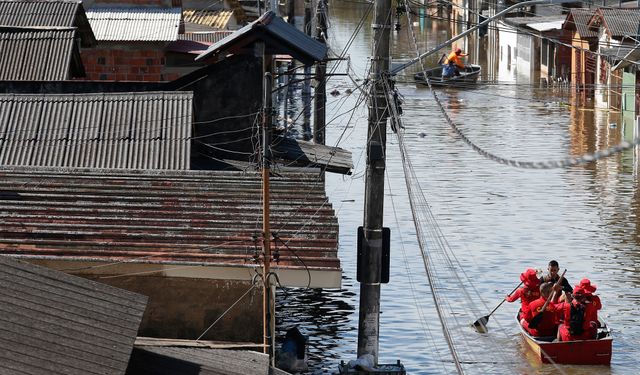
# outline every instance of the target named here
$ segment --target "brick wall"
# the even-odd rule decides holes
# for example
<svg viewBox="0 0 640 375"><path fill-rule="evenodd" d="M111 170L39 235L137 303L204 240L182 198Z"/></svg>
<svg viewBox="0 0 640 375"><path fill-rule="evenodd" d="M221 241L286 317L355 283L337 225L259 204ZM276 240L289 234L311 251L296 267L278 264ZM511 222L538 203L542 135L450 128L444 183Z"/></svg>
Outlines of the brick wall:
<svg viewBox="0 0 640 375"><path fill-rule="evenodd" d="M106 48L83 49L81 55L87 76L87 80L130 81L146 81L150 82L165 81L169 81L178 78L178 74L163 74L163 69L166 62L164 51L159 49L135 49L137 50Z"/></svg>

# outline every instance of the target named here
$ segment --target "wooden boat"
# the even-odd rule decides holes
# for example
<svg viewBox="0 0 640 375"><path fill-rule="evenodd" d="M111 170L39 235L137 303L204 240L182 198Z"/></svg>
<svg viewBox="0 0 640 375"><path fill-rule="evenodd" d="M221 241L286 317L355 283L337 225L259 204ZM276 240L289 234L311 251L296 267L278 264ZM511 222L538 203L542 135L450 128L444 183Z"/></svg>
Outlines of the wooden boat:
<svg viewBox="0 0 640 375"><path fill-rule="evenodd" d="M610 330L602 319L599 319L601 326L598 330L597 339L589 340L558 342L552 342L556 337L532 337L521 325L516 314L516 322L526 343L536 354L539 359L544 363L568 364L587 365L610 365L612 354L612 343L613 339Z"/></svg>
<svg viewBox="0 0 640 375"><path fill-rule="evenodd" d="M435 67L427 70L424 72L415 73L414 78L418 83L427 84L425 80L425 73L432 86L440 86L464 88L464 87L475 86L481 72L481 66L477 65L466 65L464 69L460 72L460 76L442 77L442 66Z"/></svg>

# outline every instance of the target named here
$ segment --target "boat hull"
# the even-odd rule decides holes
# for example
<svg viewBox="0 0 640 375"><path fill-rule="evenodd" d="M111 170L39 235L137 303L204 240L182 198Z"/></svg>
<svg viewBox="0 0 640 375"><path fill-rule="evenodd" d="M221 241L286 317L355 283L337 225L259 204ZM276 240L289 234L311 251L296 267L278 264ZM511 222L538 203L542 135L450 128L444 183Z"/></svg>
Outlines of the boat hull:
<svg viewBox="0 0 640 375"><path fill-rule="evenodd" d="M461 73L460 76L455 76L447 78L442 78L442 67L440 66L421 72L415 74L414 77L417 83L426 84L425 78L425 74L432 86L439 86L463 88L471 86L475 86L481 72L481 67L478 65L467 65Z"/></svg>
<svg viewBox="0 0 640 375"><path fill-rule="evenodd" d="M588 365L610 365L612 354L612 344L613 340L610 331L604 322L601 320L601 328L598 329L598 339L561 342L551 342L540 340L528 334L520 324L516 316L517 324L524 339L528 347L534 351L541 362L546 363Z"/></svg>

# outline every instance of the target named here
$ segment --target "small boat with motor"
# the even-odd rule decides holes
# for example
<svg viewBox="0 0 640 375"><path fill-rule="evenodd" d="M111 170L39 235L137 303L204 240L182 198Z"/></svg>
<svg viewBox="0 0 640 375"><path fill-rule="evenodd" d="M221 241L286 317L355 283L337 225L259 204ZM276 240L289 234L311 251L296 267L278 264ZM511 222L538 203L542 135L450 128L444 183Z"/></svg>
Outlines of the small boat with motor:
<svg viewBox="0 0 640 375"><path fill-rule="evenodd" d="M554 341L555 336L549 337L533 337L523 328L519 321L519 313L516 316L516 322L525 341L528 347L532 349L543 363L590 365L610 365L612 354L612 345L613 339L610 330L602 319L599 319L600 325L597 331L597 338L592 340L566 341Z"/></svg>
<svg viewBox="0 0 640 375"><path fill-rule="evenodd" d="M423 72L419 72L414 75L415 82L427 85L425 74L432 86L466 88L466 87L475 86L480 75L481 71L481 66L479 65L470 64L465 66L465 68L461 70L459 76L444 77L442 76L443 68L441 65L427 70Z"/></svg>

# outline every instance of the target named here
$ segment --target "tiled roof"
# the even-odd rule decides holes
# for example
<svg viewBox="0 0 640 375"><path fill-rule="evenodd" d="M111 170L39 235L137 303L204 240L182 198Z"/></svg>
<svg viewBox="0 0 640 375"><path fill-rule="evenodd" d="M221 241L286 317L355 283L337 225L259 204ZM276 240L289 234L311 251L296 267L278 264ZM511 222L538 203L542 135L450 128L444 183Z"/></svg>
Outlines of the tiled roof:
<svg viewBox="0 0 640 375"><path fill-rule="evenodd" d="M195 60L208 58L221 52L233 48L241 48L251 45L257 41L261 40L265 41L266 53L271 55L282 54L288 54L307 65L325 59L327 54L327 49L326 45L313 39L286 22L280 17L276 16L274 12L270 11L263 14L260 18L213 45L204 53L198 56Z"/></svg>
<svg viewBox="0 0 640 375"><path fill-rule="evenodd" d="M184 22L193 23L208 26L217 29L225 29L234 12L233 10L205 10L183 9L183 18Z"/></svg>
<svg viewBox="0 0 640 375"><path fill-rule="evenodd" d="M635 38L638 33L640 22L640 10L636 9L629 9L599 8L596 13L596 16L592 18L591 23L596 22L597 18L601 18L603 20L605 29L611 37L619 37Z"/></svg>
<svg viewBox="0 0 640 375"><path fill-rule="evenodd" d="M181 8L117 7L94 7L87 11L87 15L98 41L176 41L180 25L181 12Z"/></svg>
<svg viewBox="0 0 640 375"><path fill-rule="evenodd" d="M75 29L59 30L29 30L21 29L10 31L0 27L0 80L15 81L20 80L49 81L66 80L71 78L74 51L75 45L74 41ZM78 71L80 76L84 70L78 65L74 71Z"/></svg>
<svg viewBox="0 0 640 375"><path fill-rule="evenodd" d="M0 167L0 253L33 258L78 261L118 262L123 260L129 264L168 264L199 265L250 268L256 266L252 256L261 249L260 240L262 229L262 181L259 172L177 171L148 170L144 171ZM281 239L272 245L280 251L278 269L340 270L340 262L337 257L338 223L334 211L325 194L323 184L316 173L279 171L270 181L271 229Z"/></svg>
<svg viewBox="0 0 640 375"><path fill-rule="evenodd" d="M0 26L39 26L62 27L73 27L76 15L81 3L80 1L66 0L0 0Z"/></svg>
<svg viewBox="0 0 640 375"><path fill-rule="evenodd" d="M0 94L0 165L112 168L132 169L137 168L188 169L190 162L190 140L192 121L192 92L147 92L139 93L59 94Z"/></svg>
<svg viewBox="0 0 640 375"><path fill-rule="evenodd" d="M577 30L580 36L584 38L590 38L598 36L595 30L589 28L588 25L589 21L596 11L592 9L580 8L572 8L568 14L564 24L563 25L563 29L573 30Z"/></svg>
<svg viewBox="0 0 640 375"><path fill-rule="evenodd" d="M124 374L129 360L146 304L146 297L106 285L45 268L21 262L6 256L0 256L0 356L0 374L54 375L59 374Z"/></svg>

